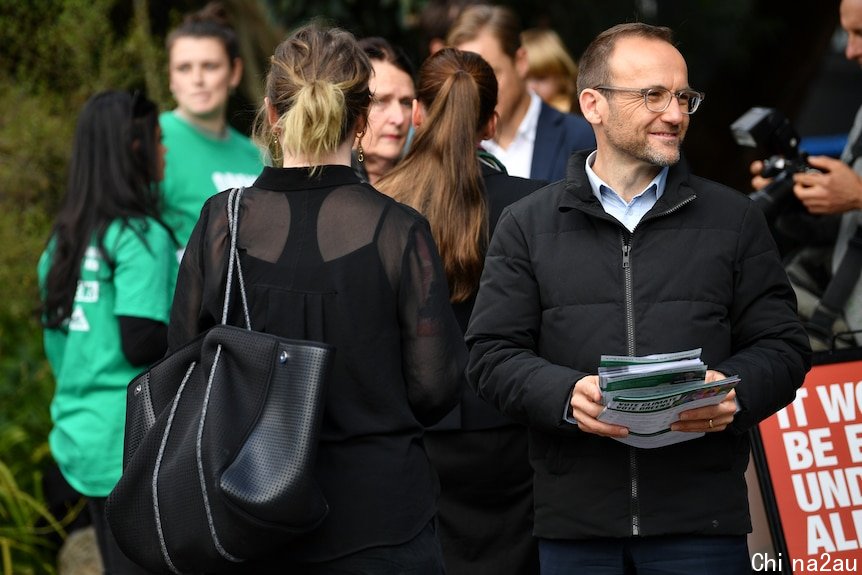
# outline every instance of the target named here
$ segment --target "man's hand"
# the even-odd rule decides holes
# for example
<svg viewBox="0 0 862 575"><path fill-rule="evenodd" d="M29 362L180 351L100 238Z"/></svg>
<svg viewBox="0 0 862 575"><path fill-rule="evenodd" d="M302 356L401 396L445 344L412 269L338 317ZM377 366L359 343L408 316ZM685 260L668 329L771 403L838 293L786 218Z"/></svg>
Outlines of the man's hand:
<svg viewBox="0 0 862 575"><path fill-rule="evenodd" d="M733 388L719 404L688 410L680 413L680 420L671 425L672 431L697 432L713 432L722 431L733 422L737 407L735 396L737 391ZM725 379L725 375L714 370L707 370L705 380L709 382Z"/></svg>
<svg viewBox="0 0 862 575"><path fill-rule="evenodd" d="M839 214L852 210L862 208L862 179L850 166L839 160L826 156L813 156L808 158L808 163L823 173L811 172L803 172L794 174L794 193L804 205L811 214Z"/></svg>
<svg viewBox="0 0 862 575"><path fill-rule="evenodd" d="M624 427L601 422L596 419L605 407L601 403L601 392L599 386L599 379L597 375L590 375L582 378L575 384L570 401L573 416L578 423L579 429L588 433L615 438L621 438L628 436L628 429Z"/></svg>

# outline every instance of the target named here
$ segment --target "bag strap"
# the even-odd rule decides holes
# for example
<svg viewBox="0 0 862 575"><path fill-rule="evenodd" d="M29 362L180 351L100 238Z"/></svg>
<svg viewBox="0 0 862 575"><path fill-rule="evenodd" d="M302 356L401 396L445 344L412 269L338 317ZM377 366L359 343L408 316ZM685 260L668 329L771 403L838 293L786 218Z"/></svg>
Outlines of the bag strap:
<svg viewBox="0 0 862 575"><path fill-rule="evenodd" d="M227 324L227 320L230 303L235 265L246 327L248 330L252 330L247 299L237 245L240 207L244 186L230 190L227 208L227 218L230 235L230 248L222 317L221 324Z"/></svg>
<svg viewBox="0 0 862 575"><path fill-rule="evenodd" d="M859 280L862 269L862 224L856 230L854 235L849 239L847 249L839 265L828 284L807 326L820 334L831 338L833 324L842 314L848 298ZM860 131L851 145L851 158L847 163L852 167L855 162L862 154L862 131Z"/></svg>
<svg viewBox="0 0 862 575"><path fill-rule="evenodd" d="M831 335L833 323L841 316L845 304L850 294L860 278L860 272L862 272L862 226L859 226L848 242L847 249L835 273L827 286L821 299L810 320L811 326Z"/></svg>

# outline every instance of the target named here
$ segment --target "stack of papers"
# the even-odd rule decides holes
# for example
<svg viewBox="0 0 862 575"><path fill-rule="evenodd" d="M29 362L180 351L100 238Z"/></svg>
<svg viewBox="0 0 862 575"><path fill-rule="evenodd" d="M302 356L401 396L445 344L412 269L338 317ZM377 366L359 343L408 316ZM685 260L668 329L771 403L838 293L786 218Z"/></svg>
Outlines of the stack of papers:
<svg viewBox="0 0 862 575"><path fill-rule="evenodd" d="M686 351L637 357L602 355L598 372L604 407L598 418L602 422L623 426L629 428L629 436L617 440L630 445L643 448L656 448L704 436L703 432L678 432L670 430L670 425L679 420L679 412L720 403L739 380L738 376L731 376L721 380L707 383L705 379L707 367L700 359L701 348Z"/></svg>

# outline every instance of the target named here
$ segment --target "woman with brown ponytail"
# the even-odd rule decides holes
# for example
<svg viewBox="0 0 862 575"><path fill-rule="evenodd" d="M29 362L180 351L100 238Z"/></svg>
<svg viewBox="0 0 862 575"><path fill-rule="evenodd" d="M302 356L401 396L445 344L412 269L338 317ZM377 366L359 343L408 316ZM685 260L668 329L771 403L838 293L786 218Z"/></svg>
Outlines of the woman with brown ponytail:
<svg viewBox="0 0 862 575"><path fill-rule="evenodd" d="M297 539L288 540L273 558L248 564L242 573L440 575L445 571L434 525L438 484L421 440L425 426L434 424L456 404L467 352L449 303L446 278L426 219L362 182L351 167L351 145L364 132L370 97L368 85L372 65L350 32L311 24L296 31L275 49L255 132L256 141L269 148L279 167L267 167L241 198L238 245L253 329L285 337L326 342L336 347L335 364L329 380L314 476L331 508L320 527ZM224 288L227 243L226 192L207 200L181 263L168 337L173 350L220 321ZM239 309L228 322L244 326ZM227 550L242 557L242 549Z"/></svg>
<svg viewBox="0 0 862 575"><path fill-rule="evenodd" d="M377 186L385 193L426 215L442 258L451 294L450 300L463 333L466 329L478 287L489 238L504 207L542 186L544 182L508 176L494 158L478 148L479 141L493 137L496 125L497 83L493 69L478 54L446 48L430 56L421 66L413 110L415 135L408 154ZM537 547L532 535L532 474L527 455L526 430L479 399L463 380L459 405L425 434L425 444L441 482L439 529L448 575L529 575L538 572Z"/></svg>

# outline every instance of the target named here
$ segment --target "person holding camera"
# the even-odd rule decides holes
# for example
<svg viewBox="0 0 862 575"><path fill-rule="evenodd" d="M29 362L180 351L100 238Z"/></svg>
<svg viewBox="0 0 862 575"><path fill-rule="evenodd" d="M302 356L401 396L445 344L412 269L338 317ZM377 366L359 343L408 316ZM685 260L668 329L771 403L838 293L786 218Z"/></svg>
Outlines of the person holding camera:
<svg viewBox="0 0 862 575"><path fill-rule="evenodd" d="M793 175L793 193L809 213L815 215L840 215L841 222L832 252L831 269L833 279L839 276L839 269L849 250L860 252L857 257L854 253L850 259L862 258L862 106L860 106L840 160L825 156L811 156L807 158L809 166L815 169L801 171ZM810 314L805 314L807 320L819 310L828 323L836 319L841 327L834 327L830 324L823 329L835 332L846 330L853 331L862 330L862 284L859 273L852 267L850 272L852 290L848 284L843 297L836 301L843 301L843 309L830 309L830 305L818 306L824 301L812 302ZM848 36L845 57L862 65L862 0L842 0L840 7L840 23ZM762 161L755 161L749 166L753 175L752 185L757 191L769 184L770 179L761 176L764 166ZM855 335L856 345L862 345L862 331ZM809 331L818 326L809 322ZM800 299L800 312L804 308ZM832 284L826 287L826 294Z"/></svg>

